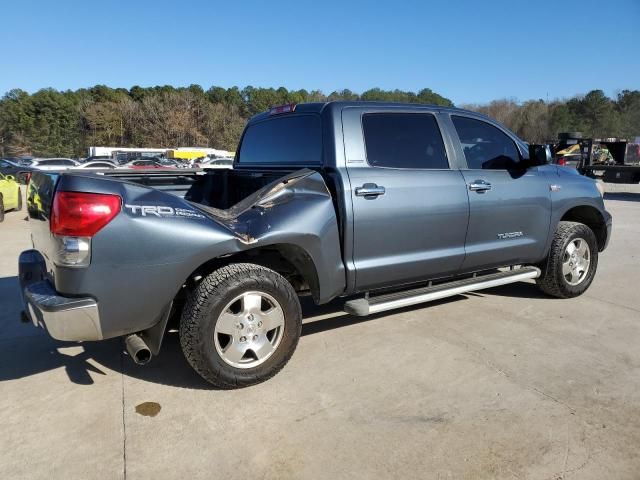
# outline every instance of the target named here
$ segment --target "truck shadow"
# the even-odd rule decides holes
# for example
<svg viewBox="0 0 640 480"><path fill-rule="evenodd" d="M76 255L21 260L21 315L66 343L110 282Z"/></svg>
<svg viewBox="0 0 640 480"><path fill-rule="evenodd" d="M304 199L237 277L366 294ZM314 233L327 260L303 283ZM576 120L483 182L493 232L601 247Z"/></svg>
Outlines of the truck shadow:
<svg viewBox="0 0 640 480"><path fill-rule="evenodd" d="M171 330L166 334L161 353L145 366L138 366L128 357L121 339L85 343L63 342L52 339L42 329L35 329L32 324L19 323L19 314L21 307L17 284L17 277L0 278L0 383L29 377L63 368L70 382L79 385L92 385L102 376L117 374L149 382L189 389L213 389L188 364L182 353L177 332ZM307 336L368 322L380 320L389 316L389 312L363 317L348 315L342 311L343 301L336 301L318 307L307 297L302 302L304 319L302 335ZM516 284L487 290L488 294L531 298L537 296L536 286L529 284ZM394 314L424 309L425 311L434 306L466 299L466 296L457 296L435 302L394 310Z"/></svg>

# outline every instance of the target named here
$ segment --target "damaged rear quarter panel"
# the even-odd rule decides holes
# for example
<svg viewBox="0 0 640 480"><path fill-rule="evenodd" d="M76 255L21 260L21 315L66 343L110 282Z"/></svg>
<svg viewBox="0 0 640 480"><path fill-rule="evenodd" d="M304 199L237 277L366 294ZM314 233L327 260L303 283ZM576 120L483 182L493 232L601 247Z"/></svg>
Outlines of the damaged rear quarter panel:
<svg viewBox="0 0 640 480"><path fill-rule="evenodd" d="M344 292L345 279L336 214L331 196L321 175L317 172L305 169L290 174L266 186L227 210L221 210L194 204L176 196L135 184L101 179L93 184L83 181L81 189L122 195L124 211L93 238L91 265L85 269L57 268L55 272L56 289L63 294L90 295L97 299L105 338L117 336L146 329L157 323L188 277L200 266L212 259L270 245L293 245L307 253L316 269L318 290L315 294L317 302L325 302ZM162 207L144 215L141 208L128 208L124 205ZM61 189L74 190L74 185L63 185Z"/></svg>

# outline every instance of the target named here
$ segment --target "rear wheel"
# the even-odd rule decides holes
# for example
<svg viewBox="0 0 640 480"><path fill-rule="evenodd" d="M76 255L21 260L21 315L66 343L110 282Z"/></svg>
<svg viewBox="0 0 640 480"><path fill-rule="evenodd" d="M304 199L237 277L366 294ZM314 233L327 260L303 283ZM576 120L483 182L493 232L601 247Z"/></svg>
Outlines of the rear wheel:
<svg viewBox="0 0 640 480"><path fill-rule="evenodd" d="M185 357L191 365L205 380L219 388L239 388L259 383L273 377L289 360L296 348L301 330L301 309L296 292L286 279L273 270L253 264L232 264L217 270L205 277L189 296L184 308L180 324L180 340Z"/></svg>
<svg viewBox="0 0 640 480"><path fill-rule="evenodd" d="M579 222L559 222L551 247L548 258L542 266L542 274L536 281L542 291L550 295L561 298L571 298L582 294L587 290L594 278L598 261L598 247L595 235L589 227Z"/></svg>

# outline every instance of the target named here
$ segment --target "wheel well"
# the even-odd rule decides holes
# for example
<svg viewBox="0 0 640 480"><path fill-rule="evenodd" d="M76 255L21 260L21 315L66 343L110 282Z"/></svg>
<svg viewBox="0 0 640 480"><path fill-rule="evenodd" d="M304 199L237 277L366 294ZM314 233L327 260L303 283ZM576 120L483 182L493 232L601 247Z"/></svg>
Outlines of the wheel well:
<svg viewBox="0 0 640 480"><path fill-rule="evenodd" d="M304 249L292 244L276 244L256 248L212 259L197 268L190 276L185 285L187 285L223 266L233 263L252 263L272 269L288 280L297 292L310 292L316 302L319 297L319 282L315 266L311 257Z"/></svg>
<svg viewBox="0 0 640 480"><path fill-rule="evenodd" d="M566 212L561 219L561 221L569 221L578 222L587 225L594 233L596 237L600 252L604 247L606 242L607 230L605 221L600 212L596 208L589 206L579 206L571 209Z"/></svg>

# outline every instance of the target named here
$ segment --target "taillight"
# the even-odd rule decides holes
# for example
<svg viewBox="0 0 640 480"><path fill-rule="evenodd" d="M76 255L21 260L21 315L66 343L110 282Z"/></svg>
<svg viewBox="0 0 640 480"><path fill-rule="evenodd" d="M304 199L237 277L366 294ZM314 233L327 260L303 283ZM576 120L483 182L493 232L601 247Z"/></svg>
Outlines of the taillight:
<svg viewBox="0 0 640 480"><path fill-rule="evenodd" d="M566 160L565 158L562 158L558 159L558 160L557 164L562 166L566 166Z"/></svg>
<svg viewBox="0 0 640 480"><path fill-rule="evenodd" d="M92 237L112 220L121 211L121 197L116 195L78 192L57 192L54 197L50 223L50 229L53 234L63 236L86 237Z"/></svg>

